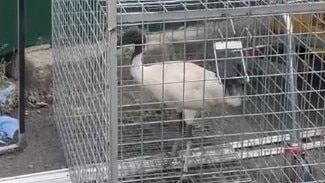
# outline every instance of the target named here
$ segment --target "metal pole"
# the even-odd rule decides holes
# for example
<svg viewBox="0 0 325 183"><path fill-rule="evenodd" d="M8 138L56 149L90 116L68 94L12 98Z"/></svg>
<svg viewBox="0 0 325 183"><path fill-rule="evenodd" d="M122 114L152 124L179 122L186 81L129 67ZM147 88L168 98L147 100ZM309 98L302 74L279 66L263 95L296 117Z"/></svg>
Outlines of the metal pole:
<svg viewBox="0 0 325 183"><path fill-rule="evenodd" d="M25 92L24 93L25 85L25 0L17 0L17 45L18 59L19 65L18 63L19 77L19 100L18 109L19 117L20 141L22 140L25 132L25 96L24 98Z"/></svg>
<svg viewBox="0 0 325 183"><path fill-rule="evenodd" d="M296 77L297 77L294 72L295 66L297 61L296 60L293 49L295 49L295 42L292 34L293 32L293 26L289 14L284 14L283 16L286 24L286 29L287 39L286 41L288 45L287 50L287 59L288 57L287 72L288 76L287 80L287 84L288 100L288 110L291 111L296 111L297 109L296 105L297 100L297 96L295 87L297 82L296 81ZM297 143L299 139L299 134L297 130L295 129L298 129L298 124L297 119L296 112L291 112L291 121L290 119L287 125L287 128L290 129L295 130L290 133L290 145L294 144L292 143Z"/></svg>
<svg viewBox="0 0 325 183"><path fill-rule="evenodd" d="M285 42L287 46L288 47L284 46L284 50L287 55L286 72L286 83L285 87L286 95L286 110L288 111L287 118L286 128L289 129L295 130L297 128L296 123L296 116L295 112L290 111L294 111L296 98L294 91L295 79L293 74L294 64L294 58L292 54L293 53L292 49L294 48L293 43L294 43L292 39L292 26L290 18L290 14L286 13L284 14L283 15L283 19L285 24L286 38ZM285 171L288 178L283 182L295 182L296 177L294 170L291 168L286 168ZM297 164L295 157L295 154L289 153L285 153L287 156L287 161L285 158L284 163L286 165L291 165L293 166ZM290 135L290 139L288 143L289 147L287 148L292 148L292 146L298 139L298 134L294 131L290 131L289 133ZM286 152L286 148L284 151Z"/></svg>
<svg viewBox="0 0 325 183"><path fill-rule="evenodd" d="M118 91L117 86L118 88L117 79L117 58L116 54L117 48L117 35L116 31L117 21L117 5L116 7L117 1L115 0L107 0L106 3L108 4L107 9L108 14L106 15L108 28L108 41L106 45L107 51L106 63L109 63L108 68L109 66L109 71L108 75L110 79L109 80L109 98L110 98L108 106L109 106L110 115L108 119L110 124L109 126L110 140L109 144L110 144L110 183L118 183Z"/></svg>
<svg viewBox="0 0 325 183"><path fill-rule="evenodd" d="M305 160L304 149L299 146L300 139L300 135L298 131L299 127L297 116L295 111L298 111L297 103L298 99L296 91L297 80L297 76L294 72L295 66L297 63L296 57L294 54L294 50L296 47L295 41L293 35L293 26L289 13L283 15L284 20L286 25L286 29L287 39L286 41L288 45L287 50L288 58L287 71L287 82L286 91L289 92L287 97L288 101L287 105L288 112L291 113L291 119L288 121L287 128L292 130L290 133L290 138L289 145L292 147L285 149L285 153L289 156L289 163L293 166L298 165L302 165L302 163L309 163ZM304 166L300 166L297 168L290 168L292 169L286 172L290 180L287 181L292 182L301 182L302 179L305 182L313 180L311 175L312 171L307 168L307 170ZM293 148L294 143L299 144ZM301 171L296 172L299 168Z"/></svg>

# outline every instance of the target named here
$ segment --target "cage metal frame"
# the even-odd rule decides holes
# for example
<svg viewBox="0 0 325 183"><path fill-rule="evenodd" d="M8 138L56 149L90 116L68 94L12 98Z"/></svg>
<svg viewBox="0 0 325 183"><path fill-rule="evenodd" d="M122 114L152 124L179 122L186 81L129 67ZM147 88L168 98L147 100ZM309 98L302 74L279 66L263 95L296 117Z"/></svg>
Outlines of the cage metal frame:
<svg viewBox="0 0 325 183"><path fill-rule="evenodd" d="M249 7L248 9L242 8L236 8L224 9L220 12L218 8L213 10L207 8L205 11L191 11L169 12L166 7L162 6L165 11L162 13L154 13L142 11L137 13L129 13L125 11L119 14L118 11L118 5L122 9L126 10L122 1L109 1L106 12L110 12L107 19L108 31L108 42L105 47L108 56L106 62L110 61L109 70L109 84L110 82L109 92L105 94L109 97L109 114L108 118L110 122L109 131L111 144L110 145L110 161L109 170L106 170L109 176L110 182L116 182L120 179L118 171L121 169L118 158L118 123L118 93L117 89L118 87L117 68L117 59L114 55L117 51L116 47L117 37L117 23L151 22L163 20L170 20L170 21L182 19L185 17L191 19L206 17L221 17L226 15L235 17L239 15L253 15L268 14L279 13L277 14L288 13L295 13L304 11L311 12L316 12L320 10L324 10L325 4L324 2L314 2L303 6L293 3L294 4L285 3L285 5L276 5ZM298 145L297 139L299 139L299 136L308 137L324 134L322 130L317 130L311 129L310 131L299 133L293 129L293 133L288 133L288 134L248 140L235 142L225 145L226 146L230 145L235 148L247 147L251 146L268 144L266 142L274 143L274 141L282 141L283 139L287 139L291 140L291 145L294 146ZM295 94L295 80L293 72L293 66L295 61L293 57L294 54L293 49L294 40L290 28L286 30L288 36L286 40L289 44L288 51L290 65L288 77L291 84L287 89L289 94L291 93L288 99L291 104L289 107L289 111L293 111L293 120L295 120L295 114L296 106L295 101L297 100ZM280 148L267 149L261 152L255 151L238 153L242 159L254 157L266 156L274 154L278 154L282 152L281 146ZM310 143L305 144L306 149L324 146L320 140L319 143L314 144ZM137 1L136 3L140 4L143 10L146 2L141 2ZM296 122L292 122L293 125L289 128L298 129L295 126ZM292 27L290 22L287 22L288 27ZM146 159L146 157L141 157L140 160ZM94 173L92 170L89 166L90 172ZM152 165L155 163L148 163L148 165ZM148 14L153 16L145 16ZM129 161L125 160L125 164ZM136 163L132 166L136 167Z"/></svg>

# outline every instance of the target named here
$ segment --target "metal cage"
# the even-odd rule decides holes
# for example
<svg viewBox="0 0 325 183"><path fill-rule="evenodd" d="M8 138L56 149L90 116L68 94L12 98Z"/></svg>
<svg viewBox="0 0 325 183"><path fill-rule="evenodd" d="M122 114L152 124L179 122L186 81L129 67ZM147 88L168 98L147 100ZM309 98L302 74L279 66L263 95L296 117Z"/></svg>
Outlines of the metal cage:
<svg viewBox="0 0 325 183"><path fill-rule="evenodd" d="M73 182L121 182L125 183L174 182L208 183L213 182L256 182L260 183L287 182L325 182L324 120L325 116L324 104L325 100L325 1L316 0L304 1L297 0L287 1L257 0L109 0L52 0L52 9L54 73L54 103L55 119ZM187 138L184 130L180 133L178 112L162 98L158 99L154 93L147 90L142 82L136 82L129 69L135 66L131 63L134 45L118 45L119 41L123 42L123 35L128 28L136 26L146 38L144 45L142 68L154 64L193 63L207 71L215 72L218 80L236 79L241 80L241 106L232 108L225 105L201 109L195 118L193 126L193 136ZM191 154L188 158L188 171L183 171L186 141L191 140ZM177 140L182 147L174 158L168 155ZM155 84L163 86L164 81ZM154 73L149 77L158 77ZM233 97L225 95L224 99Z"/></svg>

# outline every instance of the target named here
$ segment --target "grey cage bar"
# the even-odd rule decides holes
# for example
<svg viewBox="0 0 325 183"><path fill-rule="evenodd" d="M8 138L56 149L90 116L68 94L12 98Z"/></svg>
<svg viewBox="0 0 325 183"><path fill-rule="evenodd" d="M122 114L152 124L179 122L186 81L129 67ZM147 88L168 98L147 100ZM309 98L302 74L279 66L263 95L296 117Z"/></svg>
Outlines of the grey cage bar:
<svg viewBox="0 0 325 183"><path fill-rule="evenodd" d="M325 182L325 143L324 139L325 115L325 1L316 0L151 0L52 0L52 28L54 67L54 111L56 123L73 182L149 183L154 182L164 183L187 182L193 183L226 182L290 183L305 182ZM195 111L194 121L186 117L188 110ZM137 53L144 54L139 61ZM213 93L222 96L210 98Z"/></svg>

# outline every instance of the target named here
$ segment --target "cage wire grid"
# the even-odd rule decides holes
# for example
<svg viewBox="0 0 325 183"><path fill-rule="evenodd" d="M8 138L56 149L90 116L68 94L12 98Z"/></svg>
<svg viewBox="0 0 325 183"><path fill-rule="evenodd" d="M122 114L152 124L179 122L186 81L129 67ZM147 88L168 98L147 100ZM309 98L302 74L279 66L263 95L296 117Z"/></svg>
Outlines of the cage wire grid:
<svg viewBox="0 0 325 183"><path fill-rule="evenodd" d="M115 1L93 0L52 0L54 75L54 105L55 119L73 182L127 182L178 182L182 176L188 182L324 182L324 98L325 20L324 1L245 1L195 0L179 1L121 0ZM186 130L179 133L179 119L175 108L167 106L163 98L159 101L144 88L151 86L135 82L129 71L132 67L131 56L134 50L134 45L116 46L115 41L124 41L118 36L130 26L138 26L146 36L145 50L143 59L144 65L161 64L167 65L178 62L195 63L210 71L216 72L216 66L222 79L245 79L241 62L243 59L251 81L243 84L241 96L242 106L234 108L225 106L206 109L199 112L194 121L193 138L185 137ZM217 42L229 42L240 41L243 45L241 49L225 49L217 51L217 66L213 44ZM182 172L186 142L189 138L192 142L192 146L188 172ZM182 146L177 157L171 157L167 155L175 141L180 141ZM285 15L289 15L292 26L287 27ZM160 86L177 83L162 82L153 84ZM202 98L203 104L209 100ZM173 102L191 102L182 100ZM169 166L163 167L167 161Z"/></svg>

